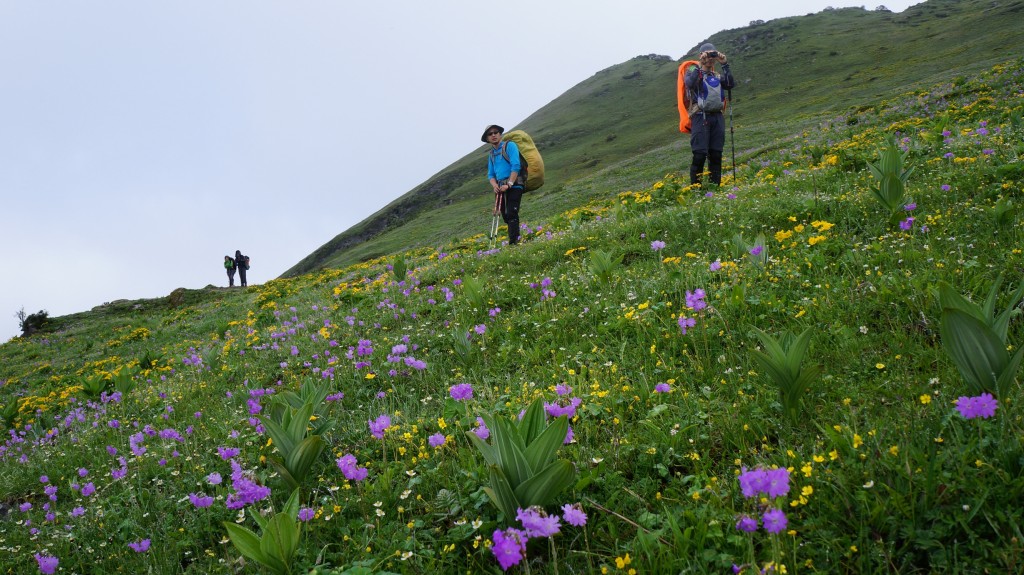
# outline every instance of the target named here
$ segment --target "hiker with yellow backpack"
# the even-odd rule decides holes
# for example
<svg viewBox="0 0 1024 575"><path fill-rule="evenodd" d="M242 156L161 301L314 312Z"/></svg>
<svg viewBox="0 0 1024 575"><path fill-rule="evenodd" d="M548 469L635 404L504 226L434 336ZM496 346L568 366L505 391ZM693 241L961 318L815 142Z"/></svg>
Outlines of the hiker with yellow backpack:
<svg viewBox="0 0 1024 575"><path fill-rule="evenodd" d="M488 152L488 180L495 194L494 220L492 224L491 237L496 237L497 215L500 213L508 229L509 245L518 244L520 235L519 213L523 192L535 190L543 185L544 171L543 161L532 139L522 130L514 130L505 136L503 127L496 125L488 125L480 139L491 146Z"/></svg>
<svg viewBox="0 0 1024 575"><path fill-rule="evenodd" d="M680 131L691 134L690 140L692 155L690 170L690 184L700 184L706 159L709 167L711 182L716 186L721 184L723 150L725 145L725 122L723 112L728 104L727 92L731 95L734 82L726 56L710 43L705 43L699 47L699 61L685 61L680 65L677 92L680 116ZM715 71L716 63L721 65L721 73Z"/></svg>

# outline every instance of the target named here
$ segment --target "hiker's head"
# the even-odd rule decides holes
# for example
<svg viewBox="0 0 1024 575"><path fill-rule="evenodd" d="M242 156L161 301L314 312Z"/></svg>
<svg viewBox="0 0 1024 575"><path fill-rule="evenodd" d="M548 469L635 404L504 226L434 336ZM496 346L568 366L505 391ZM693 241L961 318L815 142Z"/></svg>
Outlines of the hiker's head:
<svg viewBox="0 0 1024 575"><path fill-rule="evenodd" d="M703 62L713 62L718 58L719 54L714 45L710 43L703 43L699 49L699 59Z"/></svg>
<svg viewBox="0 0 1024 575"><path fill-rule="evenodd" d="M491 142L490 138L496 134L499 140L504 131L504 128L498 125L489 125L484 131L481 137L481 141L487 143Z"/></svg>

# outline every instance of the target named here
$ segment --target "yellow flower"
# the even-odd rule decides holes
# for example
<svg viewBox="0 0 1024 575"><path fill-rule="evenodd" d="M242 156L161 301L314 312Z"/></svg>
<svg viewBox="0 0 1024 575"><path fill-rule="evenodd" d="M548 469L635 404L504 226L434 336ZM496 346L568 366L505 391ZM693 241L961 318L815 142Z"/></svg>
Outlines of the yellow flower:
<svg viewBox="0 0 1024 575"><path fill-rule="evenodd" d="M899 447L896 445L894 445L889 448L889 453L893 456L898 456L899 452Z"/></svg>
<svg viewBox="0 0 1024 575"><path fill-rule="evenodd" d="M919 397L919 401L920 401L922 405L927 405L932 402L932 398L930 394L923 394Z"/></svg>
<svg viewBox="0 0 1024 575"><path fill-rule="evenodd" d="M854 434L853 439L853 446L855 449L860 447L863 443L861 436L858 434Z"/></svg>
<svg viewBox="0 0 1024 575"><path fill-rule="evenodd" d="M881 363L876 363L875 368L881 370L886 368L885 364Z"/></svg>

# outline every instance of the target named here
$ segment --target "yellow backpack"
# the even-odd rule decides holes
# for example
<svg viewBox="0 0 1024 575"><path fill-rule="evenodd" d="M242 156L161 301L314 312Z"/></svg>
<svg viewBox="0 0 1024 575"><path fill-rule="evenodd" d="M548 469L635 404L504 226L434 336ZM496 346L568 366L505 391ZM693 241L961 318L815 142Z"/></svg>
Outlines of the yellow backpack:
<svg viewBox="0 0 1024 575"><path fill-rule="evenodd" d="M520 155L520 177L524 182L524 191L533 191L543 186L545 169L543 159L532 138L525 132L521 130L513 130L503 135L501 140L516 142ZM509 161L506 150L506 146L502 145L502 155L505 160Z"/></svg>

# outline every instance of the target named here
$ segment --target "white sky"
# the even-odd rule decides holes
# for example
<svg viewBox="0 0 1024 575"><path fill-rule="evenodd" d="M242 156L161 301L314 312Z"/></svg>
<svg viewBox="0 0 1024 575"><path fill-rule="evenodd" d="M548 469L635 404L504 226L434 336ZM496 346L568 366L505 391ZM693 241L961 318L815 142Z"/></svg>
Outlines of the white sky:
<svg viewBox="0 0 1024 575"><path fill-rule="evenodd" d="M163 297L178 287L226 286L222 258L238 249L252 257L251 286L276 277L317 248L482 144L478 136L489 122L510 128L592 74L638 55L661 54L677 58L717 31L746 26L749 22L817 12L827 7L884 5L898 13L917 1L858 3L805 0L712 2L696 17L696 2L677 0L518 0L514 2L377 0L123 0L0 0L0 343L19 333L15 312L47 310L52 317L83 311L112 300ZM533 90L523 94L506 88L523 69L516 61L534 62Z"/></svg>

